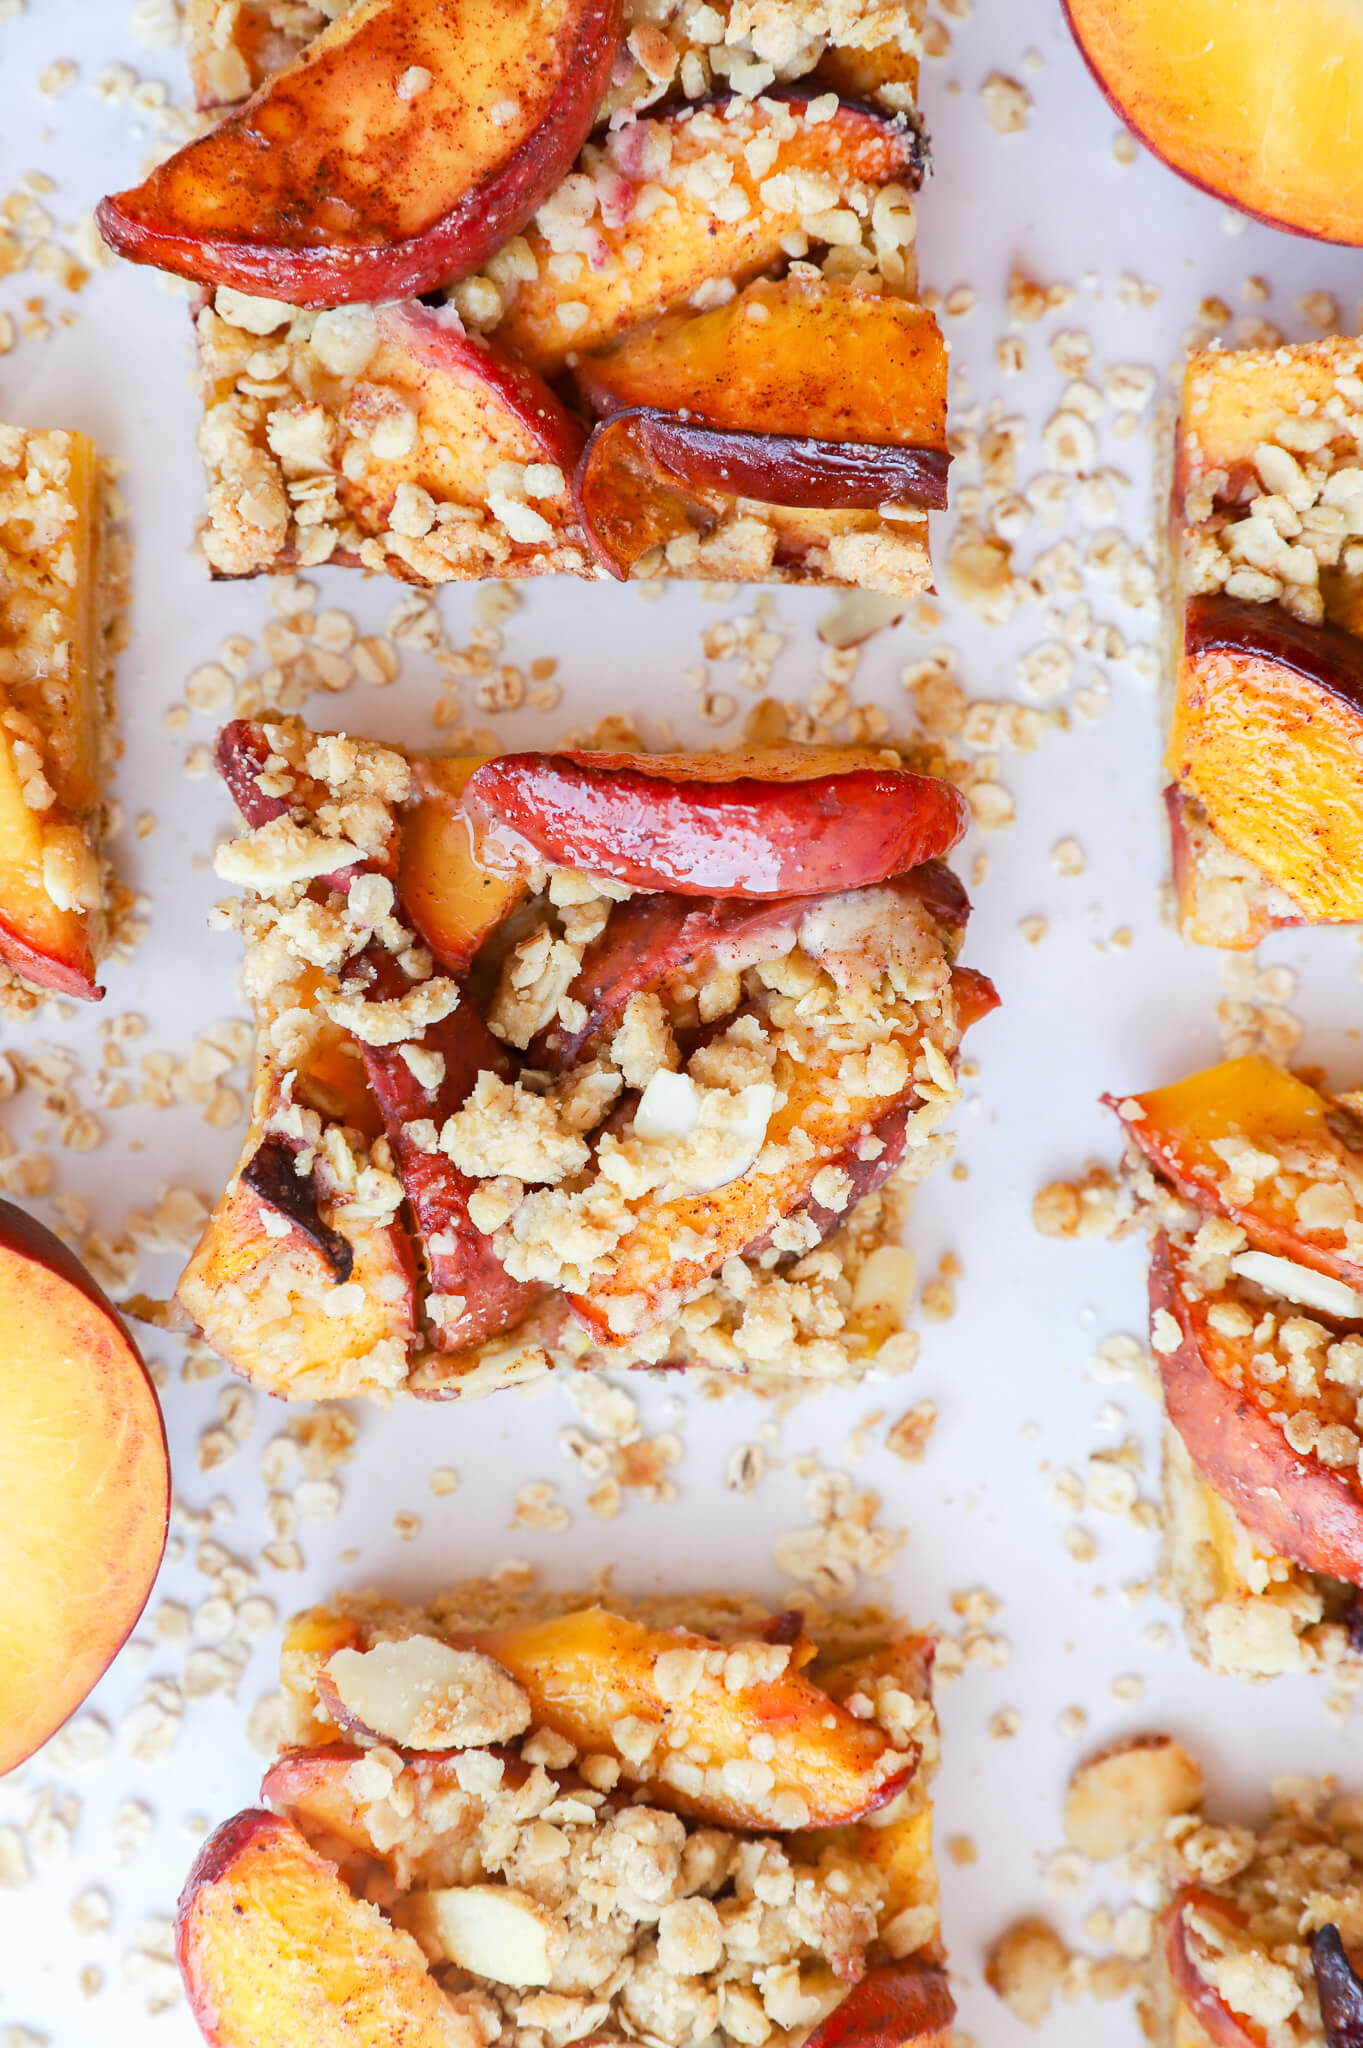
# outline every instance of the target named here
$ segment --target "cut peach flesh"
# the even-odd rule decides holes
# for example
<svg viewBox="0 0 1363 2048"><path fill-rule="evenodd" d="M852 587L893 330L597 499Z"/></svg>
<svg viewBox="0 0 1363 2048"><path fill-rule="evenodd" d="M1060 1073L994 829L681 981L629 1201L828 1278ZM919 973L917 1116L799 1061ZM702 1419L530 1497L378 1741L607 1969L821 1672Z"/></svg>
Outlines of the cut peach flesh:
<svg viewBox="0 0 1363 2048"><path fill-rule="evenodd" d="M654 128L664 131L673 169L721 154L732 163L734 189L747 195L748 211L736 221L720 220L710 201L677 184L671 195L677 202L613 228L592 223L605 250L605 262L562 281L549 270L552 252L537 227L525 234L540 274L520 287L495 333L538 369L552 374L572 355L597 350L625 330L686 300L708 280L730 277L739 283L785 259L784 242L801 230L800 213L769 208L760 197L759 184L783 172L810 171L852 183L882 184L912 172L915 145L905 131L868 109L845 105L829 123L807 123L804 104L798 97L788 106L797 125L761 178L753 177L744 151L764 139L775 121L784 127L786 103L774 115L766 101L721 101L678 116L644 117L621 148L647 162L647 138ZM574 308L571 320L559 319L565 305ZM647 173L641 169L637 182L647 185Z"/></svg>
<svg viewBox="0 0 1363 2048"><path fill-rule="evenodd" d="M727 305L706 312L672 314L628 337L608 355L579 362L577 377L600 410L644 406L687 413L716 428L854 442L938 447L946 444L947 351L933 314L922 306L837 282L788 278L755 281Z"/></svg>
<svg viewBox="0 0 1363 2048"><path fill-rule="evenodd" d="M0 1776L54 1733L95 1684L138 1619L157 1573L165 1539L169 1500L169 1467L157 1398L139 1356L110 1308L45 1261L50 1257L76 1263L55 1240L7 1204L0 1206L0 1704Z"/></svg>
<svg viewBox="0 0 1363 2048"><path fill-rule="evenodd" d="M24 801L8 736L0 729L0 957L36 985L82 998L95 992L93 957L85 915L58 906L48 893L43 878L43 823L63 815L33 811Z"/></svg>
<svg viewBox="0 0 1363 2048"><path fill-rule="evenodd" d="M914 1759L891 1752L883 1730L854 1716L791 1666L777 1680L726 1690L723 1676L706 1676L680 1701L663 1696L655 1673L658 1656L676 1649L712 1650L715 1644L682 1630L656 1631L596 1608L538 1623L479 1633L468 1639L513 1673L530 1695L534 1722L552 1727L586 1752L620 1755L615 1730L629 1716L669 1727L668 1753L695 1765L705 1780L684 1791L650 1777L648 1766L625 1765L626 1775L647 1783L650 1798L721 1825L758 1828L774 1824L772 1801L790 1793L807 1804L808 1825L825 1826L851 1820L884 1801L897 1762L907 1773ZM774 1788L764 1795L746 1795L722 1776L724 1763L749 1759L751 1742L761 1734L772 1736ZM675 1752L669 1739L683 1727L686 1742Z"/></svg>
<svg viewBox="0 0 1363 2048"><path fill-rule="evenodd" d="M527 884L520 878L489 871L475 857L470 823L457 804L464 784L483 756L429 758L419 765L418 800L403 817L399 864L398 892L407 915L442 967L457 973L467 966L488 933L524 899Z"/></svg>
<svg viewBox="0 0 1363 2048"><path fill-rule="evenodd" d="M1245 211L1308 236L1350 244L1363 243L1363 131L1356 114L1363 87L1363 12L1350 0L1303 0L1285 9L1278 0L1065 0L1081 50L1113 106L1139 137L1173 170Z"/></svg>
<svg viewBox="0 0 1363 2048"><path fill-rule="evenodd" d="M1303 627L1272 606L1199 599L1189 607L1168 756L1169 771L1202 801L1213 829L1232 850L1259 867L1316 922L1363 920L1363 646L1337 627ZM1202 630L1199 621L1224 621L1226 625Z"/></svg>
<svg viewBox="0 0 1363 2048"><path fill-rule="evenodd" d="M1355 365L1357 344L1327 340L1311 350L1216 351L1191 354L1184 377L1179 434L1179 462L1187 482L1221 472L1229 482L1217 495L1239 496L1258 446L1273 441L1279 424L1325 404L1335 393L1335 376Z"/></svg>
<svg viewBox="0 0 1363 2048"><path fill-rule="evenodd" d="M1231 1218L1245 1229L1254 1248L1307 1265L1355 1288L1363 1288L1363 1263L1347 1254L1342 1228L1305 1229L1296 1211L1296 1195L1312 1179L1351 1190L1357 1171L1345 1146L1329 1125L1330 1103L1313 1088L1266 1058L1247 1056L1202 1071L1166 1087L1133 1098L1144 1114L1123 1121L1129 1138L1186 1196ZM1254 1182L1249 1192L1214 1146L1234 1138L1283 1160L1283 1172ZM1354 1196L1356 1219L1363 1224L1363 1212Z"/></svg>
<svg viewBox="0 0 1363 2048"><path fill-rule="evenodd" d="M289 1822L256 1810L230 1821L204 1846L181 1900L178 1918L178 1952L190 2007L212 2048L277 2048L282 2040L306 2041L310 2048L449 2048L455 2034L449 2006L413 1937L394 1927L376 1907L352 1895L331 1863L315 1851Z"/></svg>

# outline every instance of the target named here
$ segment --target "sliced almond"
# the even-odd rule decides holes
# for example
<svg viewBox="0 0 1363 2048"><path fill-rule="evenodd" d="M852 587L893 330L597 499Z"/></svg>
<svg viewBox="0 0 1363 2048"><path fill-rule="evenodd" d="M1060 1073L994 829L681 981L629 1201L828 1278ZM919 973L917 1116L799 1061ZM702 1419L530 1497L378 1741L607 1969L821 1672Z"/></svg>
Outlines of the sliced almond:
<svg viewBox="0 0 1363 2048"><path fill-rule="evenodd" d="M477 1651L457 1649L435 1637L419 1635L400 1641L377 1644L369 1650L339 1649L328 1661L319 1684L319 1697L341 1725L381 1739L403 1749L438 1750L472 1747L508 1741L527 1730L531 1717L528 1696L516 1680L491 1658Z"/></svg>
<svg viewBox="0 0 1363 2048"><path fill-rule="evenodd" d="M487 1980L518 1987L546 1986L551 1982L554 1962L566 1942L566 1930L558 1917L521 1892L503 1885L478 1885L413 1893L402 1904L401 1919L431 1961L453 1963Z"/></svg>
<svg viewBox="0 0 1363 2048"><path fill-rule="evenodd" d="M1176 1741L1166 1736L1146 1736L1116 1745L1079 1766L1071 1779L1064 1810L1065 1841L1094 1861L1106 1861L1128 1852L1158 1833L1168 1819L1198 1807L1204 1795L1201 1767Z"/></svg>
<svg viewBox="0 0 1363 2048"><path fill-rule="evenodd" d="M1231 1261L1232 1271L1264 1288L1268 1292L1320 1313L1343 1320L1363 1319L1363 1295L1334 1278L1277 1255L1251 1251L1234 1256Z"/></svg>

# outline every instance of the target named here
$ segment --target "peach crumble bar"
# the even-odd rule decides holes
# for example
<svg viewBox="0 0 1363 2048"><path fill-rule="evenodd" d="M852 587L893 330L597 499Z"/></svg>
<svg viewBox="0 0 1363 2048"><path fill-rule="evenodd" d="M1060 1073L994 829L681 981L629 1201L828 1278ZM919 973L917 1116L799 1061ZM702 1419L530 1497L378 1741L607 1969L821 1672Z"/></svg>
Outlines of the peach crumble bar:
<svg viewBox="0 0 1363 2048"><path fill-rule="evenodd" d="M1164 1568L1194 1652L1212 1668L1254 1678L1354 1664L1363 1641L1363 1478L1363 1102L1355 1095L1332 1096L1266 1059L1251 1056L1230 1061L1153 1092L1107 1100L1123 1123L1128 1147L1118 1194L1119 1229L1138 1223L1151 1236L1151 1345L1164 1403Z"/></svg>
<svg viewBox="0 0 1363 2048"><path fill-rule="evenodd" d="M1195 353L1188 362L1176 443L1172 525L1178 637L1166 794L1180 928L1189 940L1222 947L1251 948L1275 926L1359 921L1363 913L1363 643L1363 343L1333 337L1317 343L1259 351Z"/></svg>
<svg viewBox="0 0 1363 2048"><path fill-rule="evenodd" d="M97 964L106 944L106 867L99 845L103 814L102 787L112 748L112 622L105 579L104 482L93 444L81 433L0 426L0 1003L23 1008L40 992L97 1000Z"/></svg>
<svg viewBox="0 0 1363 2048"><path fill-rule="evenodd" d="M810 582L907 595L931 588L926 512L946 503L946 349L932 314L915 300L915 198L928 158L915 106L922 0L811 0L803 6L673 0L637 12L620 0L472 0L453 38L435 1L194 0L186 21L195 90L222 122L99 211L105 238L124 255L192 279L205 288L196 317L208 505L201 546L214 575L241 576L338 562L421 583L541 574Z"/></svg>
<svg viewBox="0 0 1363 2048"><path fill-rule="evenodd" d="M374 1598L343 1600L295 1619L283 1649L285 1750L263 1779L262 1806L226 1823L202 1850L179 1903L179 1957L192 2010L218 2048L256 2048L344 2014L346 2041L388 2040L395 2010L411 2048L566 2048L574 2041L641 2040L672 2048L712 2041L752 2048L891 2035L904 2048L948 2048L954 2009L943 1964L928 1789L938 1743L930 1690L933 1643L883 1615L772 1614L749 1600L710 1596L648 1603L510 1600L503 1588L481 1583L416 1610Z"/></svg>
<svg viewBox="0 0 1363 2048"><path fill-rule="evenodd" d="M523 754L488 759L421 757L286 722L228 726L218 762L250 830L220 851L217 871L246 892L225 914L246 941L245 981L260 1027L254 1105L241 1160L177 1289L181 1313L240 1371L274 1392L300 1396L480 1393L552 1370L670 1363L776 1377L839 1379L903 1366L908 1256L895 1245L906 1187L939 1161L962 1032L998 1000L986 978L956 964L969 901L942 859L968 816L958 790L890 749L765 748L727 755Z"/></svg>

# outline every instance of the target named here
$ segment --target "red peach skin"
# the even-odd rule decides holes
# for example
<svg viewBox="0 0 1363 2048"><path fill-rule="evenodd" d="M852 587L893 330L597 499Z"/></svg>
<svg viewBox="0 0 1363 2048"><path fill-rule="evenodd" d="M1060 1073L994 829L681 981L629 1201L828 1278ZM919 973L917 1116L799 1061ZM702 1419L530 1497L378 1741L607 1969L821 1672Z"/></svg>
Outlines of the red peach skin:
<svg viewBox="0 0 1363 2048"><path fill-rule="evenodd" d="M1363 1492L1358 1483L1314 1456L1293 1452L1280 1425L1243 1385L1232 1385L1228 1378L1238 1364L1240 1380L1252 1385L1248 1369L1249 1339L1233 1355L1232 1342L1213 1331L1207 1321L1208 1300L1195 1298L1185 1285L1181 1257L1162 1233L1151 1256L1150 1297L1152 1320L1163 1310L1177 1322L1182 1339L1172 1353L1155 1352L1169 1417L1203 1480L1268 1548L1308 1569L1363 1587Z"/></svg>
<svg viewBox="0 0 1363 2048"><path fill-rule="evenodd" d="M1164 1958L1176 1995L1215 2048L1264 2048L1265 2037L1259 2026L1235 2014L1202 1974L1190 1951L1184 1913L1191 1908L1212 1913L1233 1924L1241 1924L1243 1918L1229 1902L1200 1886L1183 1886L1161 1916L1160 1932Z"/></svg>
<svg viewBox="0 0 1363 2048"><path fill-rule="evenodd" d="M763 898L815 894L876 884L948 852L964 834L970 818L966 800L951 783L904 769L872 766L800 781L770 781L741 776L731 783L687 779L686 758L565 752L505 755L478 768L465 788L465 805L482 840L479 854L489 866L500 865L496 836L507 829L552 862L614 877L637 888L669 891L686 896Z"/></svg>
<svg viewBox="0 0 1363 2048"><path fill-rule="evenodd" d="M361 1046L365 1069L384 1118L401 1183L416 1220L432 1295L462 1297L463 1309L436 1327L435 1346L440 1351L455 1351L504 1331L520 1320L544 1291L537 1285L512 1279L496 1257L490 1240L469 1221L468 1202L475 1184L440 1151L428 1152L414 1142L412 1124L418 1120L433 1120L437 1133L470 1094L482 1070L508 1076L513 1062L466 995L454 1013L421 1033L420 1045L444 1058L444 1077L432 1095L423 1089L397 1047ZM374 976L367 989L378 1000L400 999L410 985L396 959L375 944L362 957ZM432 1249L437 1238L444 1249Z"/></svg>
<svg viewBox="0 0 1363 2048"><path fill-rule="evenodd" d="M871 1966L834 2010L808 2035L805 2048L951 2048L956 2007L943 1969L910 1958Z"/></svg>
<svg viewBox="0 0 1363 2048"><path fill-rule="evenodd" d="M181 1896L177 1914L177 1955L191 2011L211 2048L278 2048L282 2041L306 2042L309 2048L450 2048L450 2008L413 1937L391 1925L376 1907L350 1893L333 1863L317 1853L291 1823L261 1809L250 1809L224 1824L203 1846Z"/></svg>
<svg viewBox="0 0 1363 2048"><path fill-rule="evenodd" d="M614 1029L632 995L697 979L717 960L735 970L775 956L794 943L801 921L819 906L808 897L772 900L722 899L698 909L692 899L666 893L633 896L614 908L602 933L586 948L578 974L567 993L587 1010L586 1022L572 1031L557 1021L544 1029L527 1050L526 1065L554 1072L564 1072L582 1058L585 1048ZM969 902L957 876L941 863L928 862L896 880L896 887L921 902L947 931L959 935L968 920Z"/></svg>
<svg viewBox="0 0 1363 2048"><path fill-rule="evenodd" d="M97 215L104 238L124 256L198 281L311 307L412 298L470 273L521 228L572 167L605 90L620 35L618 0L366 0L330 26L240 109L153 171L140 187L102 200ZM493 120L493 105L511 110L507 121Z"/></svg>

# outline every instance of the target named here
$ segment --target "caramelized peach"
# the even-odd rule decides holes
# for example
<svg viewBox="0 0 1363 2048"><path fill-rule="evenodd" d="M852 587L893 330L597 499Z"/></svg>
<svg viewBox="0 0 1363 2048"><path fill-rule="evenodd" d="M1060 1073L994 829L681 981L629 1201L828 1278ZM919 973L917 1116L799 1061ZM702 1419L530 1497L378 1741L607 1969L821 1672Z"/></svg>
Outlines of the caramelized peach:
<svg viewBox="0 0 1363 2048"><path fill-rule="evenodd" d="M1259 1056L1225 1062L1145 1095L1103 1100L1121 1116L1128 1138L1183 1195L1230 1218L1245 1230L1253 1247L1328 1275L1352 1289L1363 1289L1363 1261L1350 1254L1343 1222L1319 1226L1304 1221L1297 1202L1311 1186L1329 1187L1350 1211L1350 1225L1363 1225L1363 1208L1353 1190L1358 1170L1339 1130L1353 1130L1324 1096L1285 1069ZM1242 1171L1246 1157L1254 1167L1252 1177ZM1272 1173L1261 1170L1270 1160L1277 1162Z"/></svg>
<svg viewBox="0 0 1363 2048"><path fill-rule="evenodd" d="M724 277L740 282L785 260L791 238L801 234L800 173L812 174L844 195L893 182L916 188L922 176L922 139L909 123L845 100L829 121L806 118L812 95L796 88L772 91L759 99L723 98L637 120L613 133L606 147L607 167L619 179L611 219L591 222L596 255L566 277L538 227L525 235L538 275L519 285L496 335L542 372L555 373L573 355L594 351L639 322L691 299L702 286ZM722 162L732 173L731 189L748 201L737 218L721 218L708 195L709 184L689 181L689 166ZM658 184L657 165L666 164L668 204L640 207L641 192ZM778 196L769 203L759 186ZM750 166L761 157L760 176Z"/></svg>
<svg viewBox="0 0 1363 2048"><path fill-rule="evenodd" d="M807 2037L808 2048L951 2048L956 2007L944 1969L907 1958L872 1966L838 2005Z"/></svg>
<svg viewBox="0 0 1363 2048"><path fill-rule="evenodd" d="M1304 625L1276 606L1216 597L1194 599L1187 608L1178 692L1168 754L1170 772L1203 803L1211 827L1232 850L1258 865L1315 922L1363 919L1363 645L1336 625Z"/></svg>
<svg viewBox="0 0 1363 2048"><path fill-rule="evenodd" d="M781 436L940 449L946 448L947 352L935 318L925 307L836 280L789 278L754 281L728 304L708 311L672 314L630 333L607 355L579 358L573 374L599 415L640 407L687 414L705 426Z"/></svg>
<svg viewBox="0 0 1363 2048"><path fill-rule="evenodd" d="M1187 1256L1161 1235L1152 1258L1150 1281L1153 1345L1169 1417L1203 1480L1231 1507L1245 1527L1272 1551L1308 1569L1363 1586L1363 1487L1356 1469L1327 1465L1315 1450L1295 1452L1285 1432L1289 1419L1305 1411L1321 1426L1352 1423L1355 1401L1344 1389L1324 1381L1314 1397L1289 1389L1284 1411L1270 1382L1255 1370L1254 1359L1264 1347L1252 1313L1242 1317L1245 1335L1229 1335L1220 1296L1208 1293L1188 1267Z"/></svg>
<svg viewBox="0 0 1363 2048"><path fill-rule="evenodd" d="M817 749L795 765L802 778L766 779L761 768L734 756L688 757L575 752L505 755L478 768L465 788L465 805L479 833L481 858L502 865L497 837L513 833L550 861L612 876L633 886L693 896L769 897L855 888L884 880L947 852L964 833L969 814L963 798L951 783L904 769L863 766L831 774L820 768ZM788 749L773 764L779 774L799 750Z"/></svg>
<svg viewBox="0 0 1363 2048"><path fill-rule="evenodd" d="M22 1210L0 1202L0 1777L48 1739L89 1693L132 1630L151 1590L164 1548L169 1508L169 1465L159 1403L140 1356L111 1305L70 1250Z"/></svg>
<svg viewBox="0 0 1363 2048"><path fill-rule="evenodd" d="M218 1829L201 1850L182 1893L177 1914L177 1951L189 2005L211 2048L274 2048L282 2038L304 2038L312 2048L448 2048L453 2035L450 2008L413 1937L393 1926L376 1907L350 1893L333 1864L316 1852L292 1824L262 1810L248 1810Z"/></svg>
<svg viewBox="0 0 1363 2048"><path fill-rule="evenodd" d="M1194 2019L1212 2048L1265 2048L1264 2030L1243 2016L1237 2015L1208 1981L1195 1959L1186 1917L1190 1910L1220 1921L1232 1931L1244 1923L1234 1905L1203 1887L1186 1884L1179 1890L1160 1918L1160 1938L1165 1964L1180 2005Z"/></svg>
<svg viewBox="0 0 1363 2048"><path fill-rule="evenodd" d="M1329 0L1302 0L1285 13L1275 0L1065 0L1066 13L1082 54L1115 111L1161 160L1183 177L1247 213L1297 233L1348 244L1363 243L1363 139L1353 115L1363 84L1363 20Z"/></svg>
<svg viewBox="0 0 1363 2048"><path fill-rule="evenodd" d="M474 851L471 826L458 801L465 783L480 761L477 756L426 759L418 767L418 799L402 819L398 890L405 914L444 972L458 974L465 970L487 936L525 897L524 879L495 872L479 864Z"/></svg>
<svg viewBox="0 0 1363 2048"><path fill-rule="evenodd" d="M617 52L620 0L464 0L455 25L443 0L371 0L331 23L296 60L270 78L245 106L154 170L141 186L102 201L97 214L104 238L123 255L210 285L226 285L293 305L318 307L415 296L468 274L513 236L567 173L590 129Z"/></svg>
<svg viewBox="0 0 1363 2048"><path fill-rule="evenodd" d="M789 1663L779 1676L763 1677L755 1646L725 1648L707 1638L681 1629L660 1631L594 1607L550 1620L479 1632L466 1640L499 1662L527 1690L536 1724L553 1728L585 1752L617 1756L626 1779L646 1786L650 1800L699 1819L733 1827L787 1829L838 1825L883 1805L904 1785L916 1762L916 1752L892 1750L883 1729L851 1714ZM765 1765L753 1772L751 1744L761 1735L771 1738Z"/></svg>

